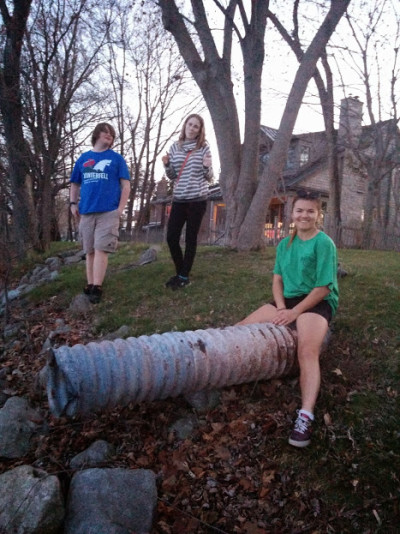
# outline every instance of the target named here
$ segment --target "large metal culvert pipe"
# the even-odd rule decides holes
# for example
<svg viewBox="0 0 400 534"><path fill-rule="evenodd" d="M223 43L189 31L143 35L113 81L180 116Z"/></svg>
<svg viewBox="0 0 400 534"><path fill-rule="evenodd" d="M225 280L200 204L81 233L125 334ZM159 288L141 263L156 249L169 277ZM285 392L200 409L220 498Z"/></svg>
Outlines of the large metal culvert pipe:
<svg viewBox="0 0 400 534"><path fill-rule="evenodd" d="M223 328L159 334L96 343L92 342L86 345L64 346L51 350L48 362L47 392L50 410L55 416L85 414L143 401L151 401L193 392L288 375L296 367L297 333L286 327L264 323L259 324L234 326Z"/></svg>

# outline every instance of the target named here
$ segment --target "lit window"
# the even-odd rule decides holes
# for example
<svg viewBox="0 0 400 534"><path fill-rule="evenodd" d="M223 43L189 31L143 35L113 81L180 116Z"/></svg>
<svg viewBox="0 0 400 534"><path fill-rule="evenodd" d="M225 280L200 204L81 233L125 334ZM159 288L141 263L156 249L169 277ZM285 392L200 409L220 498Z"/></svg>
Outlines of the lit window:
<svg viewBox="0 0 400 534"><path fill-rule="evenodd" d="M301 146L300 149L300 166L302 166L309 162L310 156L310 147L306 146Z"/></svg>

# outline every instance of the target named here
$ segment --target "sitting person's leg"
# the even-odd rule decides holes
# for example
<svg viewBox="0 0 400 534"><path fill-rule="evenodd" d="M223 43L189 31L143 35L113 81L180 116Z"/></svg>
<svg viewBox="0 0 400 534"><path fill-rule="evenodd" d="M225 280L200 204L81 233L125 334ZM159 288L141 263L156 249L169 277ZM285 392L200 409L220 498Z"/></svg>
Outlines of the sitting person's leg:
<svg viewBox="0 0 400 534"><path fill-rule="evenodd" d="M320 315L306 312L300 315L297 320L298 346L297 352L300 369L300 385L302 397L302 407L312 413L313 413L320 386L320 369L319 360L321 348L326 334L328 330L328 323L326 319Z"/></svg>
<svg viewBox="0 0 400 534"><path fill-rule="evenodd" d="M328 329L328 321L322 316L316 313L309 313L305 312L298 317L296 323L298 338L298 344L297 351L300 370L300 385L302 404L294 429L291 434L289 440L289 444L299 447L307 446L311 440L311 426L314 419L314 410L320 387L320 365L319 361L322 344Z"/></svg>
<svg viewBox="0 0 400 534"><path fill-rule="evenodd" d="M253 312L241 321L236 324L239 325L243 325L261 323L268 322L272 320L276 315L277 309L274 305L270 304L265 304Z"/></svg>

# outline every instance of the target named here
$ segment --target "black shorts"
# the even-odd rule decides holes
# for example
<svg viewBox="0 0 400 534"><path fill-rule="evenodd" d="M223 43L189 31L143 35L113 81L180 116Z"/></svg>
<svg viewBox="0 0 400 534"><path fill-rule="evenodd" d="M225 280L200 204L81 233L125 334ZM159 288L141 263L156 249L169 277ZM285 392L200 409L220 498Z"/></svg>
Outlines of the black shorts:
<svg viewBox="0 0 400 534"><path fill-rule="evenodd" d="M332 317L332 309L330 305L327 300L322 300L322 301L306 311L306 312L319 314L327 320L328 324L330 324ZM285 302L286 308L291 309L295 307L296 305L307 297L307 295L302 295L302 296L290 298L284 298ZM276 307L276 303L273 300L272 304Z"/></svg>

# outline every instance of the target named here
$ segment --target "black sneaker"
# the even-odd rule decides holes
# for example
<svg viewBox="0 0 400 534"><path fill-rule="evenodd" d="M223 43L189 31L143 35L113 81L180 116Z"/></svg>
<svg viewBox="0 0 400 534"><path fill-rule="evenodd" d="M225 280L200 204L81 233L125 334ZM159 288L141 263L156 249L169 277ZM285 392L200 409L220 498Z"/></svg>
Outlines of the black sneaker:
<svg viewBox="0 0 400 534"><path fill-rule="evenodd" d="M289 438L289 444L296 447L304 447L308 446L311 442L312 426L312 421L304 413L299 413L292 431Z"/></svg>
<svg viewBox="0 0 400 534"><path fill-rule="evenodd" d="M102 297L102 290L101 286L95 285L93 285L91 293L88 296L91 303L95 304L99 303Z"/></svg>
<svg viewBox="0 0 400 534"><path fill-rule="evenodd" d="M170 278L165 284L165 287L169 288L173 286L175 284L178 277L178 275L175 275L171 277Z"/></svg>
<svg viewBox="0 0 400 534"><path fill-rule="evenodd" d="M170 286L172 290L176 290L187 286L190 285L191 282L190 282L189 278L184 278L179 275L178 275L175 280L173 284Z"/></svg>
<svg viewBox="0 0 400 534"><path fill-rule="evenodd" d="M93 284L88 284L84 287L83 292L84 294L88 296L91 294L93 288Z"/></svg>

